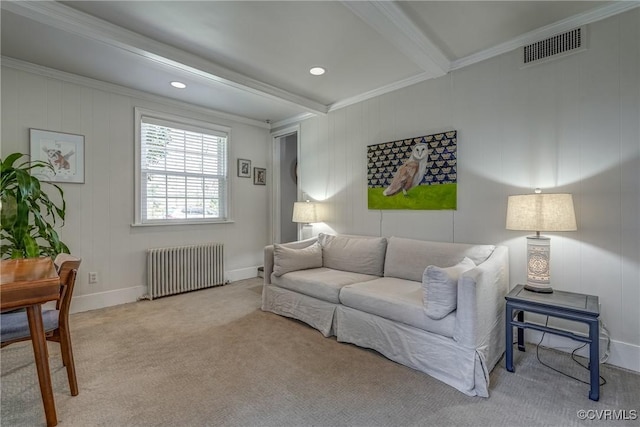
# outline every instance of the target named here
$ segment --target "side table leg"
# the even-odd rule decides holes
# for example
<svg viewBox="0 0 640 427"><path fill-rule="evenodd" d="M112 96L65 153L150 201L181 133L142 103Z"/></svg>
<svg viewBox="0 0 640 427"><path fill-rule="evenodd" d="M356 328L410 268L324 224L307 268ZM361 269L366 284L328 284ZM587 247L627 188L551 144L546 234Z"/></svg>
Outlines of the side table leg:
<svg viewBox="0 0 640 427"><path fill-rule="evenodd" d="M518 328L517 337L518 341L518 349L523 352L525 351L524 336L524 329L522 328ZM523 323L524 321L524 312L523 310L519 310L517 314L517 321Z"/></svg>
<svg viewBox="0 0 640 427"><path fill-rule="evenodd" d="M589 322L590 353L590 359L589 363L590 371L590 388L589 399L595 401L599 400L599 329L599 323L597 319L593 321Z"/></svg>
<svg viewBox="0 0 640 427"><path fill-rule="evenodd" d="M514 372L513 361L513 325L512 327L513 312L512 308L509 302L506 303L505 324L506 339L505 354L505 363L507 371Z"/></svg>

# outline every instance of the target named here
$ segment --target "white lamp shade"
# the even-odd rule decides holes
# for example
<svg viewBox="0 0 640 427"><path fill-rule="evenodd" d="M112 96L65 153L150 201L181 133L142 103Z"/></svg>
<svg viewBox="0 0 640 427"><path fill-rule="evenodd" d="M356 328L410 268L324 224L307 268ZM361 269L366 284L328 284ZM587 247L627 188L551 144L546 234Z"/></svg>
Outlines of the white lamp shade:
<svg viewBox="0 0 640 427"><path fill-rule="evenodd" d="M508 197L508 202L506 222L506 229L511 230L534 231L575 231L577 228L572 196L571 194L546 194L540 193L538 194L516 195Z"/></svg>
<svg viewBox="0 0 640 427"><path fill-rule="evenodd" d="M295 202L294 204L292 221L298 223L315 223L321 221L320 217L318 213L318 207L316 203L308 202Z"/></svg>

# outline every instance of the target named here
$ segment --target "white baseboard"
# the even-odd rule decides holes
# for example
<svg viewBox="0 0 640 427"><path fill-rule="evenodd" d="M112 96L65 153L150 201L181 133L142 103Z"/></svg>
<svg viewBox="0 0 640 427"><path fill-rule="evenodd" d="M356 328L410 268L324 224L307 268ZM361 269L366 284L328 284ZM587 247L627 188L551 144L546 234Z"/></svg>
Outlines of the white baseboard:
<svg viewBox="0 0 640 427"><path fill-rule="evenodd" d="M137 301L141 297L147 293L147 287L142 285L132 287L96 293L77 296L73 297L70 309L71 313L83 312ZM224 274L227 282L232 282L257 277L257 270L258 266L228 271Z"/></svg>
<svg viewBox="0 0 640 427"><path fill-rule="evenodd" d="M259 266L250 267L241 269L227 271L225 275L227 281L232 282L252 278L258 277L258 272L257 270Z"/></svg>
<svg viewBox="0 0 640 427"><path fill-rule="evenodd" d="M619 341L611 340L609 357L605 363L634 371L640 373L640 346ZM541 345L561 351L571 353L575 348L580 347L582 343L560 336L546 333ZM531 330L525 330L525 340L529 343L537 344L542 336L542 332ZM604 356L607 345L606 337L600 336L600 358ZM589 358L589 345L576 352L577 355Z"/></svg>
<svg viewBox="0 0 640 427"><path fill-rule="evenodd" d="M141 296L145 294L147 290L147 286L137 286L133 287L102 292L78 296L73 297L71 303L70 312L74 313L87 311L118 305L137 301Z"/></svg>

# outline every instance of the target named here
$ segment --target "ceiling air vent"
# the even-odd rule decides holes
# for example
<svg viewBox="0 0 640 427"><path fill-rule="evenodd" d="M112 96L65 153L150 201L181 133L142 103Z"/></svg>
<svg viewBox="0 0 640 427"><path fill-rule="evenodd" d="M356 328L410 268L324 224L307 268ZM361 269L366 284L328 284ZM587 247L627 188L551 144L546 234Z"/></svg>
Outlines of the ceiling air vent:
<svg viewBox="0 0 640 427"><path fill-rule="evenodd" d="M586 50L586 27L581 27L565 32L531 44L527 45L523 47L523 66L527 66L536 64Z"/></svg>

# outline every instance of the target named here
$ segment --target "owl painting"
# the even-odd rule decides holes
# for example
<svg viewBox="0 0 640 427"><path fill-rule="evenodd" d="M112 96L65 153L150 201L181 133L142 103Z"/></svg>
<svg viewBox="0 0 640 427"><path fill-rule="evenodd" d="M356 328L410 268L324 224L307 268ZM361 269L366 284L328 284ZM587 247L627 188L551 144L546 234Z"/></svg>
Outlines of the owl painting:
<svg viewBox="0 0 640 427"><path fill-rule="evenodd" d="M410 189L419 185L423 178L427 167L428 157L428 145L424 143L420 143L413 146L411 155L396 172L388 188L384 189L383 196L392 196L402 191L405 196Z"/></svg>

